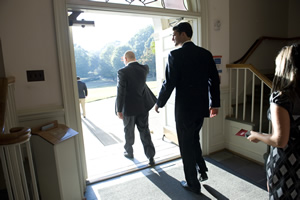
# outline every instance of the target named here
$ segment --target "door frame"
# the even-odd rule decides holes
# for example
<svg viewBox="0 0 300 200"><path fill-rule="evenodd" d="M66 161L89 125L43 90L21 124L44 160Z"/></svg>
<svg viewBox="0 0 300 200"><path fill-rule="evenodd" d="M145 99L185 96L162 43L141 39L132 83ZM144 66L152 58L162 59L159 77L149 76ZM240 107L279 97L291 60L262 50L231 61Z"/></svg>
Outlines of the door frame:
<svg viewBox="0 0 300 200"><path fill-rule="evenodd" d="M198 18L198 30L193 30L196 34L194 35L200 43L198 44L206 48L208 47L208 25L207 0L189 0L190 4L188 5L193 5L193 11L182 11L167 9L162 10L161 8L154 8L143 6L135 6L119 4L80 0L53 0L53 5L55 26L57 46L58 60L60 75L62 94L66 125L79 132L76 142L77 147L76 151L78 160L77 161L81 173L80 176L82 194L84 194L86 185L87 171L81 123L78 97L75 62L72 48L73 44L71 40L69 27L67 10L70 8L78 10L86 9L103 12L113 12L130 14L134 15L170 17L176 17L180 16L190 18Z"/></svg>

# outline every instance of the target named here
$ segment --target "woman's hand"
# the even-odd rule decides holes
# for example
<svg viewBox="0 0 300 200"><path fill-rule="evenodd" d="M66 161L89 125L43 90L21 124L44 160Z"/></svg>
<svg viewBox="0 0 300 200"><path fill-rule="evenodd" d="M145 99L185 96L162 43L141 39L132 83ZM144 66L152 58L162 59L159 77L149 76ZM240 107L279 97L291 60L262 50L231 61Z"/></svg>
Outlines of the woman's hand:
<svg viewBox="0 0 300 200"><path fill-rule="evenodd" d="M252 142L257 143L261 140L257 139L257 135L260 133L254 131L250 131L250 134L247 138L248 140Z"/></svg>

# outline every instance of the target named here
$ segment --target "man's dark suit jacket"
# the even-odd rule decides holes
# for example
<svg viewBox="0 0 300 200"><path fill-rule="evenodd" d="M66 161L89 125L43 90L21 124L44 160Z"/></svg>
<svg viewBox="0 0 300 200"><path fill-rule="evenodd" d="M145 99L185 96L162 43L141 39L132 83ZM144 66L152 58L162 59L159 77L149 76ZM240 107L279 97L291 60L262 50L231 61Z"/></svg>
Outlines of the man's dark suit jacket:
<svg viewBox="0 0 300 200"><path fill-rule="evenodd" d="M79 98L82 99L80 98L85 98L88 94L88 92L87 87L85 83L81 81L77 81L78 86L78 90Z"/></svg>
<svg viewBox="0 0 300 200"><path fill-rule="evenodd" d="M130 62L127 66L123 68L118 71L118 84L117 88L116 111L121 112L126 116L135 116L149 111L153 107L156 102L156 98L152 92L146 84L146 78L150 68L146 65L142 65L137 62Z"/></svg>
<svg viewBox="0 0 300 200"><path fill-rule="evenodd" d="M175 120L195 120L200 118L209 117L209 107L220 107L220 82L217 70L211 53L205 49L197 46L191 42L185 42L182 47L170 52L168 59L168 63L166 67L166 79L163 84L158 98L157 105L162 108L166 103L175 87L176 87L175 110Z"/></svg>

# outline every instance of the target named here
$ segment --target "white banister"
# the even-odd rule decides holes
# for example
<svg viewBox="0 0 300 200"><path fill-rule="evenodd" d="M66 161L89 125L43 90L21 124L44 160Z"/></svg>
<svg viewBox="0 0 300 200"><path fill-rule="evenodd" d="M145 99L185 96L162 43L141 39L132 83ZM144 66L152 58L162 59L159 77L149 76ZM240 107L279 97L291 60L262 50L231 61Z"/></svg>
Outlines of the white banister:
<svg viewBox="0 0 300 200"><path fill-rule="evenodd" d="M30 172L31 176L31 180L34 180L32 184L33 190L33 195L35 199L36 200L40 199L39 198L38 188L37 185L35 173L33 162L31 148L30 143L26 143L26 148L28 157Z"/></svg>
<svg viewBox="0 0 300 200"><path fill-rule="evenodd" d="M17 127L19 123L18 123L16 110L15 97L14 93L15 91L15 83L14 81L8 83L7 99L5 111L5 133L9 133L9 130L14 127Z"/></svg>
<svg viewBox="0 0 300 200"><path fill-rule="evenodd" d="M37 185L36 181L34 168L31 151L30 144L31 129L18 127L18 123L17 116L14 91L15 93L15 80L12 76L7 78L3 78L7 81L5 85L5 90L7 89L7 93L5 92L4 97L4 102L6 102L3 108L0 109L5 109L4 126L4 132L0 136L0 157L4 174L8 196L10 200L38 200L39 198ZM25 159L25 155L29 162L29 167L31 179L27 179L24 163ZM28 188L27 180L31 180L30 184L32 191ZM24 151L23 145L26 145L26 151L22 152Z"/></svg>
<svg viewBox="0 0 300 200"><path fill-rule="evenodd" d="M246 113L250 111L246 108L251 105L251 110L250 108L251 116L251 123L258 123L257 125L260 133L262 130L262 123L265 116L263 112L264 102L264 87L267 86L271 89L272 82L263 75L255 68L251 65L241 65L239 64L235 65L228 65L229 71L229 83L230 87L229 90L229 94L230 110L235 107L235 117L230 111L230 117L231 117L245 121L246 117L250 115ZM255 98L256 80L257 78L261 80L260 85L260 102L259 107L255 108ZM250 83L252 86L251 94L251 104L249 105L247 101L247 88L249 93L249 89ZM239 110L239 97L243 94L243 104L242 113ZM244 81L240 80L241 75L242 71L240 70L244 70ZM233 108L231 102L234 101L232 98L235 96L235 105ZM252 81L249 80L251 76L249 76L248 69L252 76ZM235 94L233 95L232 87L235 87ZM269 130L263 130L270 132L271 128L269 122L269 128L267 127ZM231 76L235 71L237 75L233 75L234 77ZM235 86L232 85L232 81L235 81ZM243 88L243 91L238 91L241 89ZM242 114L239 118L238 114ZM235 80L231 80L235 78L233 77L237 78Z"/></svg>

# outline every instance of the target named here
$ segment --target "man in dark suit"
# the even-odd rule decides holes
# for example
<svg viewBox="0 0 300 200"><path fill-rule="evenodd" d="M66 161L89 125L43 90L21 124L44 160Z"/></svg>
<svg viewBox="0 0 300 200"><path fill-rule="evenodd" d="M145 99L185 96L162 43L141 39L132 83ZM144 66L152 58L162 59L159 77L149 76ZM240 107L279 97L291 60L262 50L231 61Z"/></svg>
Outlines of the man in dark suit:
<svg viewBox="0 0 300 200"><path fill-rule="evenodd" d="M135 124L140 132L140 137L143 145L145 154L149 160L149 165L153 166L155 164L154 161L155 149L151 139L150 131L148 125L148 121L149 111L154 105L157 99L151 91L146 84L146 78L150 68L146 65L141 65L136 61L135 54L131 51L127 51L123 56L125 67L118 71L118 82L117 91L116 108L118 117L123 120L125 136L125 143L124 147L125 149L124 156L128 158L132 158L134 157L133 153L134 135Z"/></svg>
<svg viewBox="0 0 300 200"><path fill-rule="evenodd" d="M200 195L201 190L201 186L199 182L208 179L206 172L208 170L202 156L202 152L199 140L199 133L205 117L215 117L218 113L218 107L220 107L220 82L217 70L211 53L206 49L196 46L191 40L193 32L190 23L184 22L173 27L173 35L172 39L177 47L179 44L181 47L169 53L165 74L166 78L161 88L155 108L156 112L165 105L171 94L174 88L176 88L175 107L175 112L176 128L186 181L181 181L181 185L186 189L196 193ZM200 174L200 179L197 178L197 170Z"/></svg>

